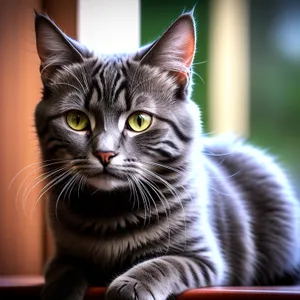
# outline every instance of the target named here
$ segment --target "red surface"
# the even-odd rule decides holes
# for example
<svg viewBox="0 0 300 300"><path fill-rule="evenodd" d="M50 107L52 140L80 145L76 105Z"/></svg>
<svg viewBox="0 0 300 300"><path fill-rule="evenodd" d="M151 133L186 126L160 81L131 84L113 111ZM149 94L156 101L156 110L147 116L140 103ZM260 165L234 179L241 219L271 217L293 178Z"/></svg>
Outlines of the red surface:
<svg viewBox="0 0 300 300"><path fill-rule="evenodd" d="M238 287L206 288L190 290L183 293L179 298L179 300L193 300L197 299L206 300L212 300L221 299L225 300L230 299L234 300L237 299L271 299L277 300L278 299L300 299L300 286L292 286L290 287ZM38 300L43 281L43 277L39 276L7 276L5 277L0 277L0 299L2 300L19 299ZM92 287L88 289L85 300L104 300L105 288Z"/></svg>

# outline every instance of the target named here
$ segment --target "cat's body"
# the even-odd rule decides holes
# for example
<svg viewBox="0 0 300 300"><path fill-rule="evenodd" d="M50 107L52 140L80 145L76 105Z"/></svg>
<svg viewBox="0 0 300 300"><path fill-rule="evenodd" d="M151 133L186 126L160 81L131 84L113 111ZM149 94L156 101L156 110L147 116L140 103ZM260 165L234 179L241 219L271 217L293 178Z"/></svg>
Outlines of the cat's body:
<svg viewBox="0 0 300 300"><path fill-rule="evenodd" d="M189 98L189 77L195 42L193 20L191 14L183 14L153 46L144 48L135 54L97 58L61 33L49 19L38 14L36 18L37 43L42 65L42 76L44 84L44 96L36 111L36 124L46 171L49 177L48 215L57 251L47 270L43 299L81 299L88 285L109 285L107 299L165 299L172 294L178 294L189 288L223 285L273 284L287 275L296 277L300 262L300 207L283 173L268 155L237 140L225 138L205 138L201 136L201 124L197 106Z"/></svg>

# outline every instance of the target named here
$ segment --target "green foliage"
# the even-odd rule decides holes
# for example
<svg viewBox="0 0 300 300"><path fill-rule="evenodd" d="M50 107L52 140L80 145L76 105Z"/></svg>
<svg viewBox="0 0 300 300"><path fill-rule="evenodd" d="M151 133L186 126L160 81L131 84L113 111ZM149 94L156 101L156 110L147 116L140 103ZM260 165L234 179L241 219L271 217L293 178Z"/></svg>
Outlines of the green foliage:
<svg viewBox="0 0 300 300"><path fill-rule="evenodd" d="M253 0L250 4L250 28L251 34L250 38L251 86L250 92L251 98L251 134L250 138L252 142L264 148L269 149L292 174L296 183L300 178L300 162L299 158L300 150L300 101L299 97L300 93L300 51L297 58L285 49L295 52L295 48L299 39L299 35L295 34L299 28L298 18L293 15L294 11L300 11L300 6L298 1L288 1L280 0L276 2L269 0L262 2L258 0ZM300 194L300 187L295 186Z"/></svg>
<svg viewBox="0 0 300 300"><path fill-rule="evenodd" d="M192 10L196 3L194 0L178 1L166 0L142 0L141 3L141 43L146 44L151 42L158 38L181 13ZM197 52L194 60L193 73L194 71L193 80L193 100L199 104L202 111L204 127L206 128L207 120L207 77L208 41L208 20L209 0L199 0L195 8L194 15L196 20L197 36Z"/></svg>

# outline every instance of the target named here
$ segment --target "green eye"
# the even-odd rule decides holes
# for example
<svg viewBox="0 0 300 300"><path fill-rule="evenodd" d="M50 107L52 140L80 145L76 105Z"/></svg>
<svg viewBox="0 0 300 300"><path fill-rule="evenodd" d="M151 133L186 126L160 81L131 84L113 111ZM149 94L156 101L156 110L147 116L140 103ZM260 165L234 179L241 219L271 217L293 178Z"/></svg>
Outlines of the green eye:
<svg viewBox="0 0 300 300"><path fill-rule="evenodd" d="M72 129L77 131L81 131L85 130L88 126L89 124L89 120L87 116L82 112L76 110L72 110L67 113L66 119L67 123Z"/></svg>
<svg viewBox="0 0 300 300"><path fill-rule="evenodd" d="M149 114L142 112L136 112L129 116L127 123L129 127L132 131L139 132L141 132L147 129L151 124L152 120L152 116L149 115Z"/></svg>

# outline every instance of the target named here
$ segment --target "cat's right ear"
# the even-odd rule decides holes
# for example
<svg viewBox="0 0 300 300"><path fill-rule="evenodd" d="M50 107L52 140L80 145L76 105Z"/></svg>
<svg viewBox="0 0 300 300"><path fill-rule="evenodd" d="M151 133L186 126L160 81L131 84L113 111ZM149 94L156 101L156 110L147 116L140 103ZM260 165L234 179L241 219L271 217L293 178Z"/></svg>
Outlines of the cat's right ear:
<svg viewBox="0 0 300 300"><path fill-rule="evenodd" d="M178 85L185 88L188 84L191 73L191 67L195 53L196 43L196 34L193 11L189 13L185 13L178 17L155 42L140 49L137 54L136 58L139 59L140 63L161 68L163 70L168 71Z"/></svg>
<svg viewBox="0 0 300 300"><path fill-rule="evenodd" d="M40 58L41 63L40 70L42 79L45 84L48 81L58 69L65 65L83 61L84 57L88 57L92 54L85 48L76 41L73 40L60 30L59 28L47 15L41 14L35 11L35 25L36 41L37 51Z"/></svg>

